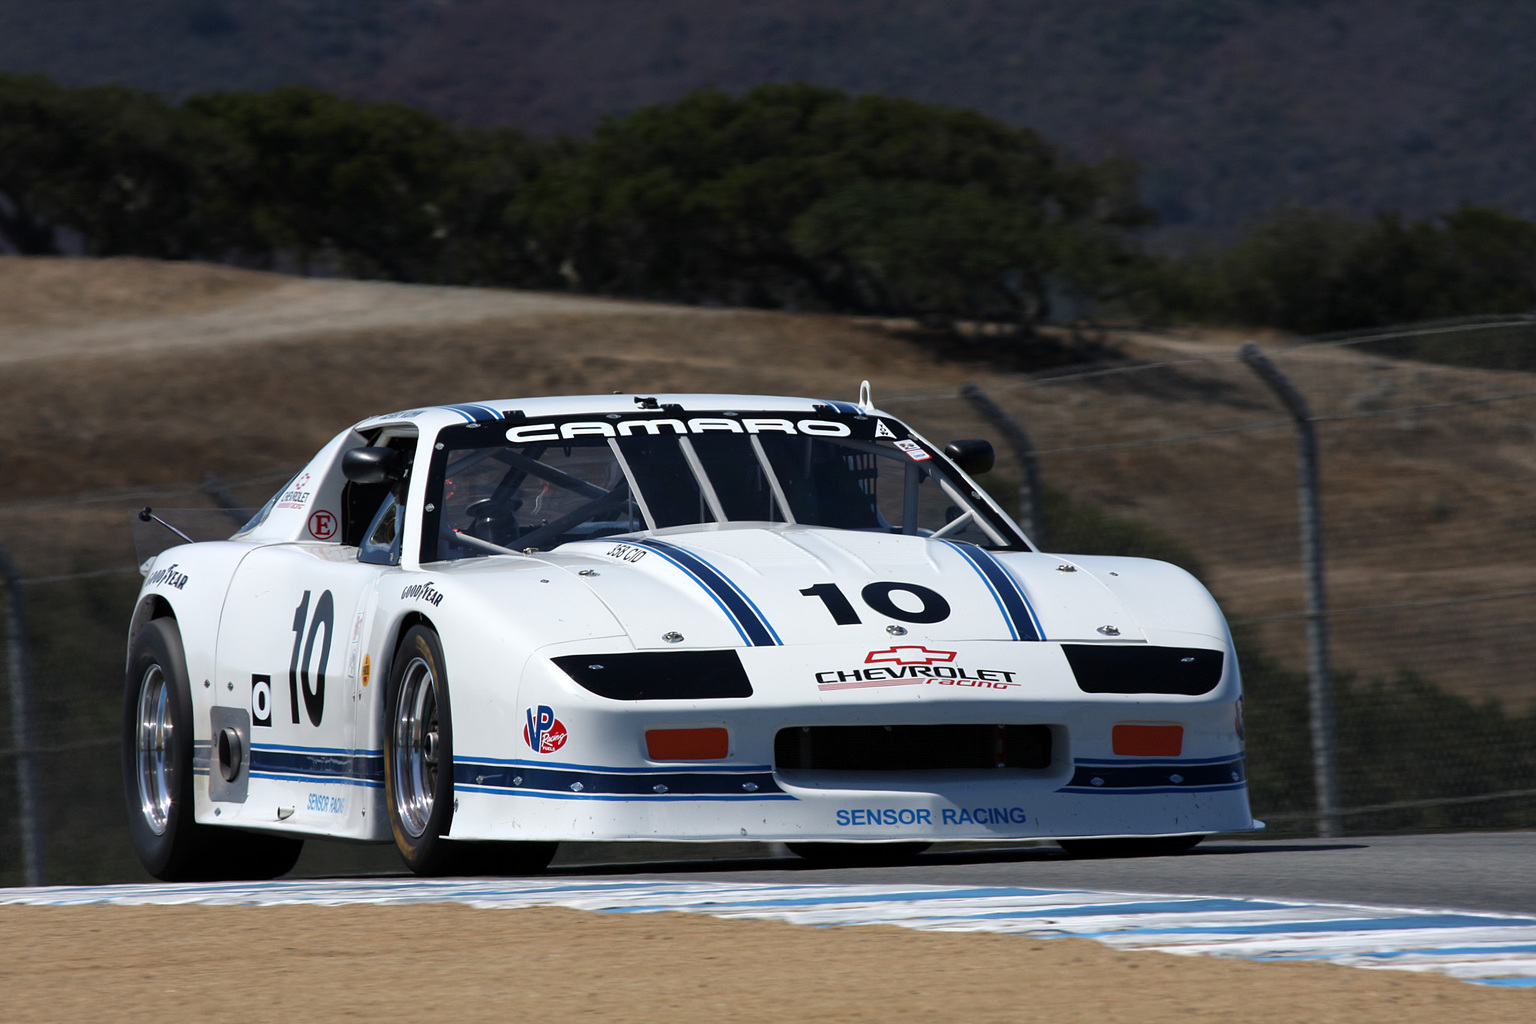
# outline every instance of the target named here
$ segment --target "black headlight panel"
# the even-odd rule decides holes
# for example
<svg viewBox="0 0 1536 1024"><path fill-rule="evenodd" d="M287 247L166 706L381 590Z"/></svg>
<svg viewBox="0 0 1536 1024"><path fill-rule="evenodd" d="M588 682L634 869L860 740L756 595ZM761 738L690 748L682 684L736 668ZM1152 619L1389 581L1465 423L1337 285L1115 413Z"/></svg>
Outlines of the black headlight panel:
<svg viewBox="0 0 1536 1024"><path fill-rule="evenodd" d="M651 700L689 700L750 697L754 691L735 651L672 651L577 655L553 658L553 663L585 689L605 698L630 701Z"/></svg>
<svg viewBox="0 0 1536 1024"><path fill-rule="evenodd" d="M1220 681L1224 665L1224 653L1219 650L1138 645L1087 645L1063 644L1062 648L1081 690L1090 693L1148 693L1197 696L1213 691Z"/></svg>

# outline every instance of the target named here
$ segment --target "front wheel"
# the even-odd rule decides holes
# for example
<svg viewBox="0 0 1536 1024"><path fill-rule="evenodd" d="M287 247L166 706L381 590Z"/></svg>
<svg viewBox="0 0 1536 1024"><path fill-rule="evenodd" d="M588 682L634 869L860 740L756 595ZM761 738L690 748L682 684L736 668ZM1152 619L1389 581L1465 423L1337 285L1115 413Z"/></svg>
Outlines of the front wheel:
<svg viewBox="0 0 1536 1024"><path fill-rule="evenodd" d="M302 849L302 840L215 828L195 822L192 763L193 713L181 637L173 618L152 619L132 642L126 678L122 719L122 763L125 799L131 837L139 858L150 874L164 881L273 878L292 869Z"/></svg>
<svg viewBox="0 0 1536 1024"><path fill-rule="evenodd" d="M1059 840L1058 843L1069 856L1079 859L1112 858L1128 858L1171 855L1184 852L1196 846L1206 837L1201 835Z"/></svg>
<svg viewBox="0 0 1536 1024"><path fill-rule="evenodd" d="M453 742L450 696L441 643L434 630L416 625L405 634L394 660L386 692L385 786L391 829L397 848L410 871L419 875L472 874L523 874L541 870L554 855L555 843L463 843L447 839L454 813Z"/></svg>

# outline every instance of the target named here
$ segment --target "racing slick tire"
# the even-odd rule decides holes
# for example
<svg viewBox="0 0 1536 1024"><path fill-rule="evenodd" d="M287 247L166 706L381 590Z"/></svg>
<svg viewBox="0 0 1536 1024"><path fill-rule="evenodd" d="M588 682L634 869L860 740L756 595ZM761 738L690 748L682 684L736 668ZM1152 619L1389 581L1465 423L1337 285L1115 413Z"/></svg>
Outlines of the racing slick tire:
<svg viewBox="0 0 1536 1024"><path fill-rule="evenodd" d="M164 881L193 881L273 878L291 871L303 848L303 840L203 825L195 822L193 787L193 715L183 647L174 618L158 618L148 622L132 643L126 676L122 721L122 763L125 799L132 841L142 864L151 875Z"/></svg>
<svg viewBox="0 0 1536 1024"><path fill-rule="evenodd" d="M441 643L435 631L419 624L406 632L393 660L385 696L385 790L391 831L403 861L412 872L422 876L535 873L545 867L555 852L556 843L456 842L447 838L454 814L453 747L450 693Z"/></svg>
<svg viewBox="0 0 1536 1024"><path fill-rule="evenodd" d="M1076 859L1125 858L1174 855L1192 849L1206 837L1201 835L1121 838L1058 840L1058 845L1070 856Z"/></svg>
<svg viewBox="0 0 1536 1024"><path fill-rule="evenodd" d="M823 866L847 867L860 866L880 866L906 863L930 847L929 842L861 843L823 842L786 843L789 850L801 858Z"/></svg>

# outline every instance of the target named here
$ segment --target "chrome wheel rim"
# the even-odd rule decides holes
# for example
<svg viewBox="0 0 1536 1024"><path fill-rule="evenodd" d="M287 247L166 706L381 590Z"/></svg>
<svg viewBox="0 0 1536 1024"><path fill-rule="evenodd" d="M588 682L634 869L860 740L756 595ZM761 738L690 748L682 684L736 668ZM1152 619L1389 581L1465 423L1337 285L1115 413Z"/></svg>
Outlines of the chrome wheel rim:
<svg viewBox="0 0 1536 1024"><path fill-rule="evenodd" d="M160 664L153 664L146 671L140 683L135 738L135 752L141 812L147 825L155 835L164 835L168 826L175 789L173 754L174 725L172 717L170 688Z"/></svg>
<svg viewBox="0 0 1536 1024"><path fill-rule="evenodd" d="M422 657L414 657L405 668L395 708L393 775L396 813L403 829L413 838L420 838L425 832L433 810L439 763L439 726L435 677L431 667Z"/></svg>

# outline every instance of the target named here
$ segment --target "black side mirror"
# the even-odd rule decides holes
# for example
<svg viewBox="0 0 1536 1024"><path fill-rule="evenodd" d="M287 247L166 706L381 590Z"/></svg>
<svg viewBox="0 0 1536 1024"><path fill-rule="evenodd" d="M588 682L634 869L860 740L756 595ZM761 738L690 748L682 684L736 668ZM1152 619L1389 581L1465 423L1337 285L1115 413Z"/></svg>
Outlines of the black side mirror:
<svg viewBox="0 0 1536 1024"><path fill-rule="evenodd" d="M964 439L950 442L944 449L945 454L962 470L973 477L990 471L995 463L995 451L991 442L984 439Z"/></svg>
<svg viewBox="0 0 1536 1024"><path fill-rule="evenodd" d="M406 462L404 453L388 447L358 447L347 451L343 456L342 465L344 476L353 483L366 484L395 483L405 476Z"/></svg>

